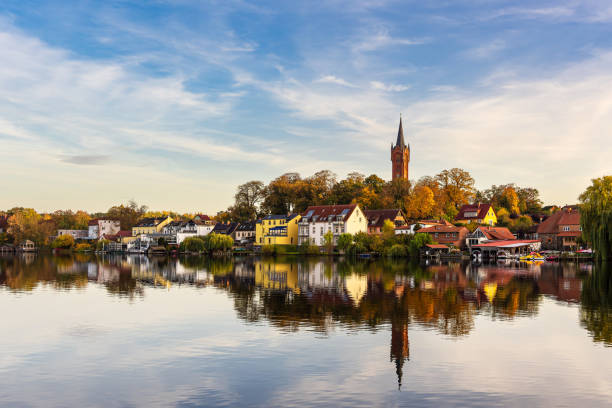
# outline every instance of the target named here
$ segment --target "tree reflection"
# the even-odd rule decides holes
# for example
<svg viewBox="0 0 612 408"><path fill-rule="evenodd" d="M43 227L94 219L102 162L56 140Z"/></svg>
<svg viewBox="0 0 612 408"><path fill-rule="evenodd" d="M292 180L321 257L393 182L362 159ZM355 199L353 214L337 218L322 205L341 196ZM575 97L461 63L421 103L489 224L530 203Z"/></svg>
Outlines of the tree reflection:
<svg viewBox="0 0 612 408"><path fill-rule="evenodd" d="M581 299L581 323L590 333L594 341L603 343L608 346L612 346L612 264L595 264L591 274L584 279L582 288Z"/></svg>

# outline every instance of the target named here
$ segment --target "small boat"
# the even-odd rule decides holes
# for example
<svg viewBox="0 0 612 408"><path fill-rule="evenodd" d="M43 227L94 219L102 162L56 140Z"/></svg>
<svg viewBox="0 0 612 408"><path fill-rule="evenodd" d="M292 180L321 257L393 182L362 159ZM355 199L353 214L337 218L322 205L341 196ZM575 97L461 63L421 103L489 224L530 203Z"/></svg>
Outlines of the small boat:
<svg viewBox="0 0 612 408"><path fill-rule="evenodd" d="M536 252L532 252L528 255L524 255L519 258L522 261L544 261L545 259L545 257Z"/></svg>

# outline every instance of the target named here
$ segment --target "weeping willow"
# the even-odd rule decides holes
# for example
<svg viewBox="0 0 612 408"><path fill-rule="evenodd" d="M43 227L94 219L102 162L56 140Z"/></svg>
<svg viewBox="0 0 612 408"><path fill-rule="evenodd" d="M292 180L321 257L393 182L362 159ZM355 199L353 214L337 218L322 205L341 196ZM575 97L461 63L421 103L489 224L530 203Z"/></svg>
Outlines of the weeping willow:
<svg viewBox="0 0 612 408"><path fill-rule="evenodd" d="M603 261L612 261L612 176L606 176L592 180L592 185L587 188L580 196L581 206L581 225L583 233L583 237L590 242L597 258Z"/></svg>

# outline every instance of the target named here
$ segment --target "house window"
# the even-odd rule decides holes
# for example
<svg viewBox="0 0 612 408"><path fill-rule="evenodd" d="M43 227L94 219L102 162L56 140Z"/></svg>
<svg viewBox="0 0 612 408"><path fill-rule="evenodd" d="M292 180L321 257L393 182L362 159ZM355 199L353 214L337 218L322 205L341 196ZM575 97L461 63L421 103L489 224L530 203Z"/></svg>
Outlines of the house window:
<svg viewBox="0 0 612 408"><path fill-rule="evenodd" d="M563 231L570 231L570 227L568 226L563 226Z"/></svg>

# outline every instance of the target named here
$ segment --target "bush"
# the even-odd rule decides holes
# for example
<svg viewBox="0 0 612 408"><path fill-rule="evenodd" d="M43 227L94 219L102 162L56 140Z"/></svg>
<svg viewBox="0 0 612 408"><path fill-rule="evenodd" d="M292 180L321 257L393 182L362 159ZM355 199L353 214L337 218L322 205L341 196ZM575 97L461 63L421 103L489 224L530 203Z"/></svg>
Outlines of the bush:
<svg viewBox="0 0 612 408"><path fill-rule="evenodd" d="M100 239L102 240L98 240L96 244L96 249L99 250L103 250L109 243L110 245L110 241L105 239Z"/></svg>
<svg viewBox="0 0 612 408"><path fill-rule="evenodd" d="M228 235L211 233L204 237L205 247L209 252L222 251L227 251L231 250L234 244L234 240Z"/></svg>
<svg viewBox="0 0 612 408"><path fill-rule="evenodd" d="M404 245L398 244L396 244L389 248L386 252L387 255L394 258L407 257L409 253L408 247Z"/></svg>
<svg viewBox="0 0 612 408"><path fill-rule="evenodd" d="M365 253L368 249L360 242L356 242L352 244L351 245L347 250L347 254L355 256L356 255L361 253Z"/></svg>
<svg viewBox="0 0 612 408"><path fill-rule="evenodd" d="M270 245L266 245L262 246L261 250L262 254L268 256L272 256L276 255L276 246L272 245L268 244Z"/></svg>
<svg viewBox="0 0 612 408"><path fill-rule="evenodd" d="M51 247L55 249L70 249L74 246L75 242L75 241L72 235L60 235L52 242Z"/></svg>
<svg viewBox="0 0 612 408"><path fill-rule="evenodd" d="M201 252L206 250L206 246L204 240L199 237L188 237L181 243L180 247L181 251L188 252Z"/></svg>
<svg viewBox="0 0 612 408"><path fill-rule="evenodd" d="M306 255L319 255L320 253L320 247L316 245L309 245L306 253L308 254Z"/></svg>
<svg viewBox="0 0 612 408"><path fill-rule="evenodd" d="M91 250L92 248L90 244L84 243L80 243L76 245L75 250L75 251L80 252L92 251Z"/></svg>

